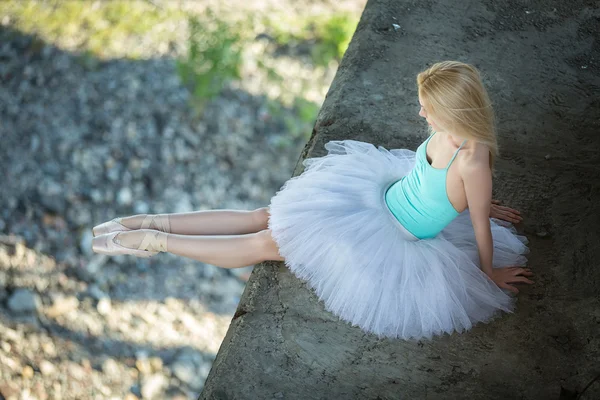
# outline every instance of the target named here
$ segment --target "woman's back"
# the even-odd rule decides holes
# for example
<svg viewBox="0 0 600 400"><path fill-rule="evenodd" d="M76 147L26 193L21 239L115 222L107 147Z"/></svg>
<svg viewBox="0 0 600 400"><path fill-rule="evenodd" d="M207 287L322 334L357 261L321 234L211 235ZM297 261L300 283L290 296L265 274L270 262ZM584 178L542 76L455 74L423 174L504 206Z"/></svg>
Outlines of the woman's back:
<svg viewBox="0 0 600 400"><path fill-rule="evenodd" d="M412 171L389 188L385 197L386 202L391 211L404 227L417 237L421 239L434 237L459 214L450 201L446 188L446 182L449 169L466 140L461 145L455 152L445 168L435 168L428 162L426 153L427 145L434 135L432 135L419 146L416 152L416 162Z"/></svg>

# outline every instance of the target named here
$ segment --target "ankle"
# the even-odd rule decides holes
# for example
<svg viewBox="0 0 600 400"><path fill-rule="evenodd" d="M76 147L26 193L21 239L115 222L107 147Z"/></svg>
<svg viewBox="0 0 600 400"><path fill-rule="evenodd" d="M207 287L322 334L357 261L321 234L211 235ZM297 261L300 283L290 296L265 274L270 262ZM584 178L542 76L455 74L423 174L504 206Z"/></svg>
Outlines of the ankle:
<svg viewBox="0 0 600 400"><path fill-rule="evenodd" d="M167 233L171 233L170 225L169 214L147 214L142 223L141 229L151 229Z"/></svg>
<svg viewBox="0 0 600 400"><path fill-rule="evenodd" d="M151 251L164 252L168 252L168 238L169 234L161 231L148 229L139 230L144 234L141 244L140 242L139 248L144 250Z"/></svg>

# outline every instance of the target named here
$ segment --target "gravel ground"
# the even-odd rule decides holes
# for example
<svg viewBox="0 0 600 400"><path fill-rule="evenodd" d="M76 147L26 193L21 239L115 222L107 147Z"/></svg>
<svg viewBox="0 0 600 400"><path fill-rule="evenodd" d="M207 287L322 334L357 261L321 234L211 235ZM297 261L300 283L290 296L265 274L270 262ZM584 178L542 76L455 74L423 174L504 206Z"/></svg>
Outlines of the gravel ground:
<svg viewBox="0 0 600 400"><path fill-rule="evenodd" d="M259 37L249 46L242 80L231 84L207 106L201 119L196 117L190 105L190 95L176 74L174 59L163 55L141 59L114 58L85 63L74 52L16 31L5 18L0 29L0 164L5 176L0 202L0 399L195 399L199 395L253 266L230 270L167 254L147 259L124 256L109 257L91 252L92 226L116 217L142 213L182 212L206 209L252 209L268 205L270 198L291 175L306 140L306 132L291 135L284 118L299 118L288 108L276 116L269 111L268 98L296 89L300 81L311 99L321 105L338 65L315 69L298 56L272 55L272 42ZM255 67L259 57L273 66L285 78L283 86L269 83ZM312 2L313 7L331 12L339 10L327 2ZM356 1L343 4L359 15L363 5ZM255 3L249 2L237 11L247 12ZM290 6L288 12L303 13L302 8Z"/></svg>

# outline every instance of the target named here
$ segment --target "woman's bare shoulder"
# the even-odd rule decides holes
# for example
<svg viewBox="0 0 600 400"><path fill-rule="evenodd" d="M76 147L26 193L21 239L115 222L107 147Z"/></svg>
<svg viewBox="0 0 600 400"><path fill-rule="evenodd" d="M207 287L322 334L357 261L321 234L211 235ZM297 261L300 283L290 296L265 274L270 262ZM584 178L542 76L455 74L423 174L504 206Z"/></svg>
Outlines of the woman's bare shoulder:
<svg viewBox="0 0 600 400"><path fill-rule="evenodd" d="M460 160L461 169L470 170L482 170L489 169L489 148L485 145L481 143L475 142L472 146L464 149L463 148L464 152Z"/></svg>

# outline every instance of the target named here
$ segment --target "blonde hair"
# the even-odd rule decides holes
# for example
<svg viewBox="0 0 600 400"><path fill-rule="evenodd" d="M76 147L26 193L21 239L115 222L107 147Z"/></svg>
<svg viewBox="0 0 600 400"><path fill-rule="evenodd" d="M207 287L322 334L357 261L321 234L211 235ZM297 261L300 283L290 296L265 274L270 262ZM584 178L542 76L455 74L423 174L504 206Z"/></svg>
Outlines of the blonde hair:
<svg viewBox="0 0 600 400"><path fill-rule="evenodd" d="M433 116L438 125L442 126L450 132L466 139L474 140L483 144L489 148L489 166L494 174L494 162L499 153L496 134L495 117L491 102L482 81L480 72L472 65L457 61L443 61L434 64L417 75L418 94L429 106L428 114ZM434 133L432 127L428 125L430 135Z"/></svg>

